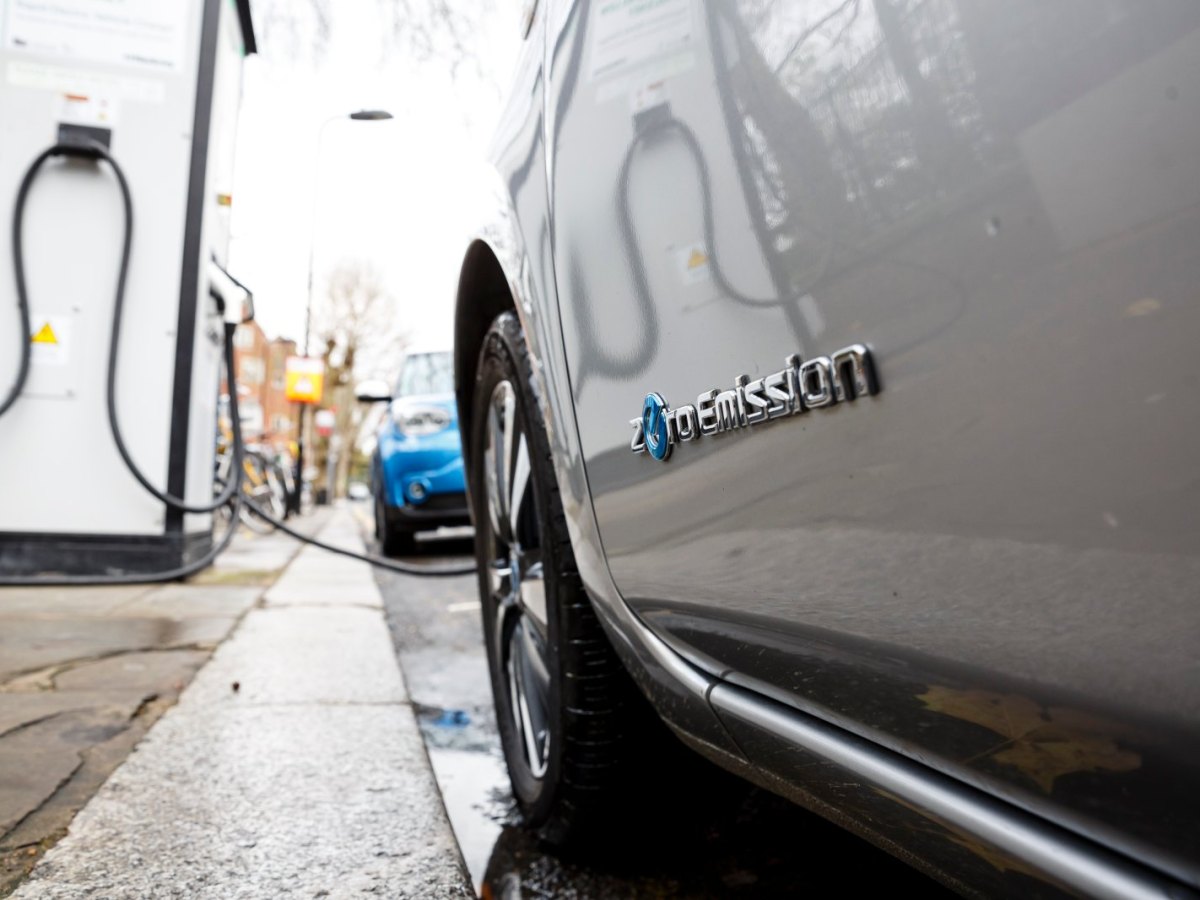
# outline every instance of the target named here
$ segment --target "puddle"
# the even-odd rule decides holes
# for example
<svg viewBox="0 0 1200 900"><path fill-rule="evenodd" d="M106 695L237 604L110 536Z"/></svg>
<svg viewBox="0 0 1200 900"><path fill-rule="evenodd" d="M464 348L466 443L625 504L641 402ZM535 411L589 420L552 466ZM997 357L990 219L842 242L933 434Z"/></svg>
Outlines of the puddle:
<svg viewBox="0 0 1200 900"><path fill-rule="evenodd" d="M436 779L449 817L477 894L481 891L488 862L511 808L511 799L507 773L488 709L450 709L416 704L416 713Z"/></svg>
<svg viewBox="0 0 1200 900"><path fill-rule="evenodd" d="M480 894L489 862L511 810L507 771L498 751L494 754L477 750L445 749L430 746L428 750L434 773L440 787L444 803L476 892Z"/></svg>

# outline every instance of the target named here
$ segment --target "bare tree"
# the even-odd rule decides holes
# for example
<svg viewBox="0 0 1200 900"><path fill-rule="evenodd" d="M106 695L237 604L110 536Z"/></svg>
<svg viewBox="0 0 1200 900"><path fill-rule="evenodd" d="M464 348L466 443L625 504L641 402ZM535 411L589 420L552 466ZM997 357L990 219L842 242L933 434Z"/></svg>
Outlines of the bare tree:
<svg viewBox="0 0 1200 900"><path fill-rule="evenodd" d="M464 66L472 66L476 76L487 76L479 63L478 48L485 37L480 26L495 6L492 0L378 0L386 19L390 21L393 45L396 49L407 50L420 62L441 59L448 65L452 76L457 76Z"/></svg>
<svg viewBox="0 0 1200 900"><path fill-rule="evenodd" d="M273 58L321 64L332 30L330 0L257 0L254 6L256 31L263 50Z"/></svg>
<svg viewBox="0 0 1200 900"><path fill-rule="evenodd" d="M395 299L386 291L382 276L370 261L361 259L347 259L338 263L328 276L326 298L314 308L316 334L320 342L330 347L334 358L361 377L373 374L369 369L377 364L380 354L395 348L397 333L395 317Z"/></svg>
<svg viewBox="0 0 1200 900"><path fill-rule="evenodd" d="M352 456L367 418L368 409L355 401L355 385L361 379L381 375L389 378L408 339L395 322L395 300L386 291L380 274L371 263L363 260L345 260L337 265L329 277L326 299L314 309L315 329L326 365L324 406L335 410L334 436L324 447L324 454L318 454L319 465L327 465L329 452L333 450L337 457L336 493L344 493Z"/></svg>
<svg viewBox="0 0 1200 900"><path fill-rule="evenodd" d="M479 64L479 48L485 37L481 25L494 8L494 0L376 0L383 23L381 55L386 56L396 52L406 53L418 62L441 61L447 65L452 76L457 76L464 67L472 67L477 77L488 77ZM330 40L333 18L332 0L259 0L256 4L256 22L263 46L270 55L299 61L306 60L319 65Z"/></svg>

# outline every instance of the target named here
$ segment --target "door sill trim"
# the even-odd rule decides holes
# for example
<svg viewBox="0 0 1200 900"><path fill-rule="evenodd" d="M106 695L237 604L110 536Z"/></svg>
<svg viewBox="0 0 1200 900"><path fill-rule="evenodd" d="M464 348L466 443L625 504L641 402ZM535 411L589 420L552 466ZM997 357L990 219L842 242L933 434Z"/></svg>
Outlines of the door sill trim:
<svg viewBox="0 0 1200 900"><path fill-rule="evenodd" d="M1056 882L1085 895L1100 898L1158 898L1177 896L1182 884L949 777L823 721L723 681L709 691L709 701L717 712L730 715L848 770L862 780L920 808L936 820L962 830L1041 871Z"/></svg>

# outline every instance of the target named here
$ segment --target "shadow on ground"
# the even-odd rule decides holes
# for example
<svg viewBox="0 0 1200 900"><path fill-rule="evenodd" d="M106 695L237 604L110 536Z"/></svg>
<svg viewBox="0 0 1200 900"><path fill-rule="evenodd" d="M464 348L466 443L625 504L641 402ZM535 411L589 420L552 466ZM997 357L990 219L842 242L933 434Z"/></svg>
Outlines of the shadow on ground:
<svg viewBox="0 0 1200 900"><path fill-rule="evenodd" d="M935 897L944 894L939 886L870 845L781 798L740 781L697 757L695 764L662 775L653 794L628 812L628 816L581 854L564 855L539 843L531 833L511 823L505 826L495 844L484 877L480 895L497 900L540 898L762 898L872 894L911 889L914 896Z"/></svg>

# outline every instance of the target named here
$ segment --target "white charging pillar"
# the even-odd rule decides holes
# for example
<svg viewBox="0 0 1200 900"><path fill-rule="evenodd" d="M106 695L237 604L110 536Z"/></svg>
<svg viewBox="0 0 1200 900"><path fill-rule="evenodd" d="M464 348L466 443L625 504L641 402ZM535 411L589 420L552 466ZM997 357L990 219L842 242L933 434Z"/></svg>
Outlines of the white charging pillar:
<svg viewBox="0 0 1200 900"><path fill-rule="evenodd" d="M106 415L105 380L122 226L121 195L107 164L75 159L53 159L43 167L28 197L23 242L33 334L21 335L11 255L12 212L21 176L31 161L51 144L63 123L107 131L111 152L127 174L133 201L134 228L118 368L117 411L129 452L154 484L194 504L212 498L217 398L222 356L222 320L208 291L209 259L225 260L242 58L256 48L246 0L0 0L0 341L0 396L16 377L20 340L32 340L31 371L21 396L0 420L0 573L163 571L203 556L211 544L211 516L178 514L148 494L130 475L113 444Z"/></svg>

